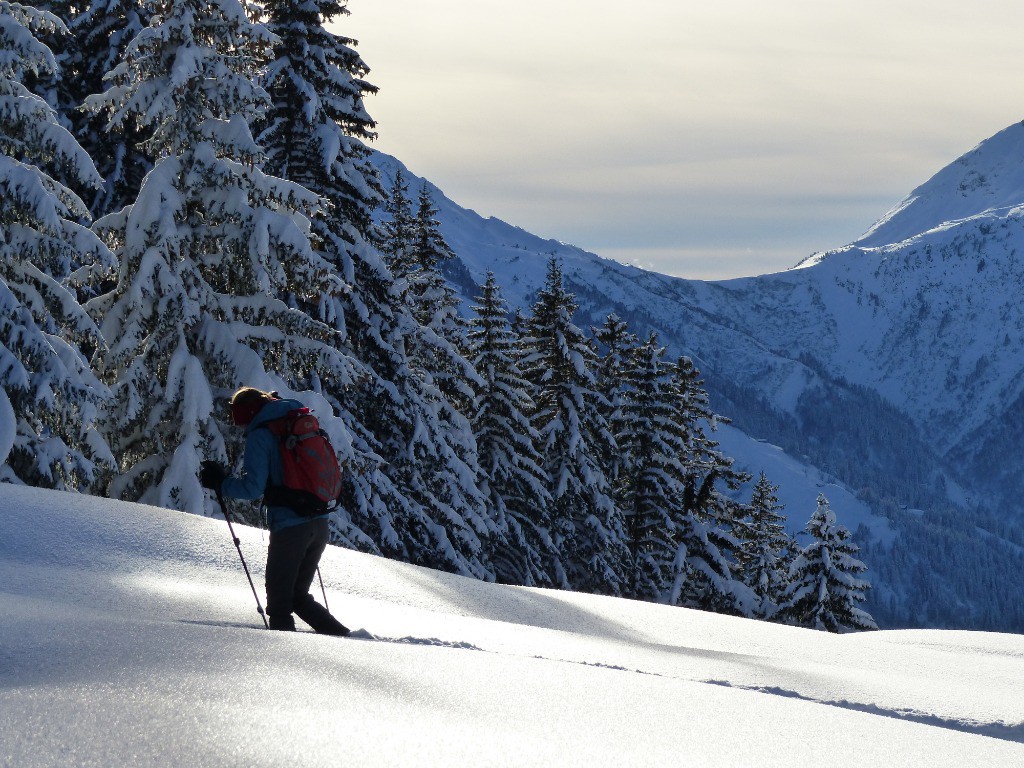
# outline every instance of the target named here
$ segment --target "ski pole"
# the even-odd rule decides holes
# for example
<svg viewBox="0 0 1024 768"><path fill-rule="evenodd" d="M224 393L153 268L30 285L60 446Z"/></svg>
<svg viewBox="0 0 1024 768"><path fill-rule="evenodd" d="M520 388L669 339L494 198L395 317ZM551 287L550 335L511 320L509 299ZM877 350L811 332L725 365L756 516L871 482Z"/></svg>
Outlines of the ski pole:
<svg viewBox="0 0 1024 768"><path fill-rule="evenodd" d="M326 592L324 587L324 583L322 577L319 566L317 566L317 574L320 584L324 601L324 605L325 609L330 610L327 602Z"/></svg>
<svg viewBox="0 0 1024 768"><path fill-rule="evenodd" d="M240 547L240 540L236 535L233 528L231 516L219 486L216 490L216 497L228 526L231 537L239 555L244 570L256 601L257 606L257 610L261 617L266 628L269 629L268 621L260 600L249 570Z"/></svg>

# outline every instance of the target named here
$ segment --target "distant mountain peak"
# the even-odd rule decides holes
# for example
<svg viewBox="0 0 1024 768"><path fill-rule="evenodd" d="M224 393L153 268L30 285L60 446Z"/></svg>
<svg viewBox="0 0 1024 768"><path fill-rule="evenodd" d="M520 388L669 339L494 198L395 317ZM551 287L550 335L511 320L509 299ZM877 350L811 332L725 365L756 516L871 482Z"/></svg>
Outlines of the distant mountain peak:
<svg viewBox="0 0 1024 768"><path fill-rule="evenodd" d="M854 244L866 248L895 244L956 222L984 215L1001 216L1011 209L1024 204L1024 122L1012 125L984 141L943 169L914 191L884 216Z"/></svg>

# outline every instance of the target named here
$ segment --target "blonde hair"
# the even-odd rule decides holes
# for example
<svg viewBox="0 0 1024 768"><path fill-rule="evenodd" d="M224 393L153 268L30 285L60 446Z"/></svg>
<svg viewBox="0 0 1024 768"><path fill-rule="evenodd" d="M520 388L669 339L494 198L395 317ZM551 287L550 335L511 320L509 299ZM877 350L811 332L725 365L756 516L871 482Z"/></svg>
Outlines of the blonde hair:
<svg viewBox="0 0 1024 768"><path fill-rule="evenodd" d="M234 406L244 406L253 404L258 401L262 403L265 403L275 399L273 393L263 391L253 387L245 386L239 389L234 393L229 401L229 405Z"/></svg>

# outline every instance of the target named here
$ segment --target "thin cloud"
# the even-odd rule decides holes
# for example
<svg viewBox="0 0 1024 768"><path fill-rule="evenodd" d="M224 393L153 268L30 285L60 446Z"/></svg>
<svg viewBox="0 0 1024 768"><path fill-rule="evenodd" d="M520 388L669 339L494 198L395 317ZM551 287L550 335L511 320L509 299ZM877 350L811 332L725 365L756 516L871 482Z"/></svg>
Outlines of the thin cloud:
<svg viewBox="0 0 1024 768"><path fill-rule="evenodd" d="M368 105L380 124L380 146L438 184L457 202L547 236L568 240L596 252L676 238L680 254L709 243L723 252L764 254L762 272L787 268L810 252L843 245L934 172L1020 116L1008 78L1020 68L1024 7L1012 2L864 2L840 5L790 0L770 4L736 0L707 4L638 0L626 6L602 0L506 3L495 0L451 0L437 5L408 0L354 0L340 30L355 37L381 91ZM742 262L725 258L719 277ZM878 201L878 210L867 210L864 201Z"/></svg>

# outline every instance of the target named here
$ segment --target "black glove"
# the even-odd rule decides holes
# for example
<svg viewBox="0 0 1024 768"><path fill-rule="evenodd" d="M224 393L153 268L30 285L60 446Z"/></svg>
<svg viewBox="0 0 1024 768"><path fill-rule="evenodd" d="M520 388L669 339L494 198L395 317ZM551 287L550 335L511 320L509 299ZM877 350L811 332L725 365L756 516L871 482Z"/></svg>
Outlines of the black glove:
<svg viewBox="0 0 1024 768"><path fill-rule="evenodd" d="M203 487L215 491L219 491L222 483L229 473L222 463L216 461L209 460L201 462L199 477L200 482Z"/></svg>

